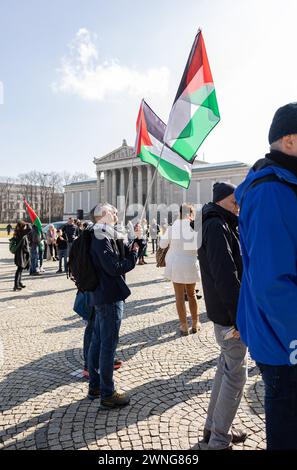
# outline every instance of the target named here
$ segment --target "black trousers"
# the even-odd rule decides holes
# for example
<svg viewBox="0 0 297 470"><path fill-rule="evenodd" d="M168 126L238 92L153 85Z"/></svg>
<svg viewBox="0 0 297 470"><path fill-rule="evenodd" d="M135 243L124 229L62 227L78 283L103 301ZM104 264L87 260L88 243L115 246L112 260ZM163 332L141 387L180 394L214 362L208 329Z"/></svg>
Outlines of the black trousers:
<svg viewBox="0 0 297 470"><path fill-rule="evenodd" d="M20 287L22 272L23 272L23 268L22 267L18 267L16 272L15 275L15 287Z"/></svg>

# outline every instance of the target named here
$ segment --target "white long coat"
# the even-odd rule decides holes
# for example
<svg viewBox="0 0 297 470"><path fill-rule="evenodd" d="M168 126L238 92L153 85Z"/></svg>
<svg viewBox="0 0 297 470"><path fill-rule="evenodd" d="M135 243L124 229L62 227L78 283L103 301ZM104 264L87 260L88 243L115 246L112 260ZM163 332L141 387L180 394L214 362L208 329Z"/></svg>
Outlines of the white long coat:
<svg viewBox="0 0 297 470"><path fill-rule="evenodd" d="M165 277L175 283L186 284L193 284L200 280L200 276L199 265L197 257L198 241L198 234L190 226L189 220L185 219L179 219L174 222L172 226L168 228L164 235L160 239L160 247L163 248L170 246L165 259L166 265L164 275Z"/></svg>

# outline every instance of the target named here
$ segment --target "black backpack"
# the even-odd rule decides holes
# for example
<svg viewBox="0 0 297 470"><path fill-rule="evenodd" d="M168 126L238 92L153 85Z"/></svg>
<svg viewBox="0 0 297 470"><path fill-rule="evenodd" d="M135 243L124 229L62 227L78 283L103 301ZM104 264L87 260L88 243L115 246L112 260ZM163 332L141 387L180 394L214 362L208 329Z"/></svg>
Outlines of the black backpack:
<svg viewBox="0 0 297 470"><path fill-rule="evenodd" d="M68 277L74 281L79 291L84 292L89 292L94 291L98 287L99 281L99 275L94 266L91 258L90 251L92 240L94 236L94 232L91 230L84 230L78 238L73 241L69 254L68 271Z"/></svg>

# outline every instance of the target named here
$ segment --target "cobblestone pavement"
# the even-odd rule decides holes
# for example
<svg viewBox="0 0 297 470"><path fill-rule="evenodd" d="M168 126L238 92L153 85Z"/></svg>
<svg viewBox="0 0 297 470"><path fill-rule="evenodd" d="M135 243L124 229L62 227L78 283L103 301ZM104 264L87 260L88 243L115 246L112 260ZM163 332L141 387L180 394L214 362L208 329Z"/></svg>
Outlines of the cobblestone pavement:
<svg viewBox="0 0 297 470"><path fill-rule="evenodd" d="M122 326L118 354L125 362L122 368L114 374L118 389L129 391L132 396L132 405L121 410L106 411L100 410L98 400L90 401L86 398L88 383L81 378L83 323L72 309L75 293L74 284L63 275L56 275L57 263L45 262L46 273L39 277L24 276L25 290L16 293L12 291L15 267L8 249L7 239L0 239L0 402L1 406L0 425L0 448L13 449L179 449L184 450L206 448L197 442L201 439L218 352L214 339L212 324L207 320L204 302L200 302L201 319L203 328L201 334L182 337L177 336L178 323L171 284L162 278L162 270L155 268L153 256L149 257L147 266L138 266L127 278L133 294L127 301L125 317ZM263 406L263 386L254 364L251 360L249 366L249 378L235 424L248 429L249 437L245 444L235 448L242 449L264 449L265 445Z"/></svg>

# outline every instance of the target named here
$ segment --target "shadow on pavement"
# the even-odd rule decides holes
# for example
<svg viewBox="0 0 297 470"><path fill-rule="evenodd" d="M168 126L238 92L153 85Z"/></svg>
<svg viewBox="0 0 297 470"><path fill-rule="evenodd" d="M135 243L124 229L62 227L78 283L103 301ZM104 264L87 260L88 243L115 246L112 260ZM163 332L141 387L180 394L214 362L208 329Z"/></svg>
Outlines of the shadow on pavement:
<svg viewBox="0 0 297 470"><path fill-rule="evenodd" d="M63 434L61 442L70 441L71 447L79 449L132 425L142 421L146 422L151 415L161 416L171 408L205 393L211 388L212 380L197 381L198 377L208 369L215 366L217 360L209 360L191 367L181 373L165 379L161 378L147 381L147 382L130 390L131 398L131 405L121 410L106 411L99 408L99 399L92 402L86 399L76 401L23 421L19 424L15 424L1 433L0 440L3 444L3 448L10 448L11 442L5 445L5 441L37 425L36 429L28 435L14 442L18 447L26 447L26 440L29 446L33 444L39 449L48 449L49 428L56 430L55 436L58 438L61 429ZM36 373L43 369L42 360L50 359L47 357L30 365L13 373L0 385L7 388L11 387L15 394L25 391L28 384L30 387L30 375L26 374L25 387L23 391L18 389L15 385L16 381L19 383L24 381L24 372L29 372L32 368ZM39 376L39 388L35 390L36 384L34 380L30 396L32 398L43 393L48 392L64 384L73 382L73 378L66 380L61 376L59 383L50 384L48 380L43 386L43 377ZM73 440L73 432L81 434L81 438ZM64 419L69 424L63 428L62 424ZM17 399L10 405L17 406ZM49 358L54 359L55 353ZM50 365L46 364L47 370ZM121 420L117 419L121 415Z"/></svg>

